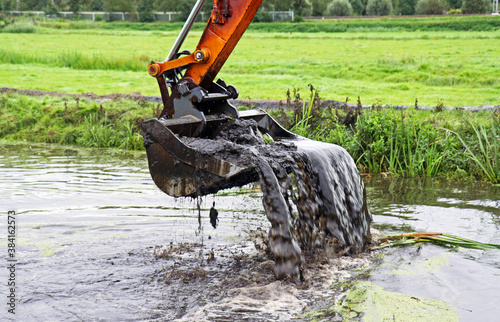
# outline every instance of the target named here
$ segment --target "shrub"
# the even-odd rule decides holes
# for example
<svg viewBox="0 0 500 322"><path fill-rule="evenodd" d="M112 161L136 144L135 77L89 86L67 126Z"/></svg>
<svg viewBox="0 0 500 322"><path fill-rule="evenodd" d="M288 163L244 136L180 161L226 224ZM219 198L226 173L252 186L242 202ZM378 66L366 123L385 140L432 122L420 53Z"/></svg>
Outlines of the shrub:
<svg viewBox="0 0 500 322"><path fill-rule="evenodd" d="M415 13L415 8L417 0L400 0L399 7L400 5L400 13L403 15L414 15Z"/></svg>
<svg viewBox="0 0 500 322"><path fill-rule="evenodd" d="M73 13L73 17L76 17L79 12L81 8L81 5L80 0L68 0L69 8Z"/></svg>
<svg viewBox="0 0 500 322"><path fill-rule="evenodd" d="M487 13L491 11L491 2L488 0L463 0L462 10L464 14L485 13Z"/></svg>
<svg viewBox="0 0 500 322"><path fill-rule="evenodd" d="M462 14L462 10L460 9L453 9L453 8L449 10L448 14L452 15L457 14Z"/></svg>
<svg viewBox="0 0 500 322"><path fill-rule="evenodd" d="M442 13L446 11L446 6L443 0L419 0L416 6L415 10L416 14L431 15L439 15L444 14Z"/></svg>
<svg viewBox="0 0 500 322"><path fill-rule="evenodd" d="M350 3L352 7L353 13L357 15L362 15L364 8L363 4L361 0L349 0Z"/></svg>
<svg viewBox="0 0 500 322"><path fill-rule="evenodd" d="M60 8L57 5L49 4L45 9L44 11L46 15L50 16L54 16L54 17L59 15Z"/></svg>
<svg viewBox="0 0 500 322"><path fill-rule="evenodd" d="M175 10L179 13L174 17L175 21L179 21L183 22L186 21L192 9L193 5L191 1L187 0L180 0L175 2L176 3Z"/></svg>
<svg viewBox="0 0 500 322"><path fill-rule="evenodd" d="M348 0L334 0L327 6L326 13L329 16L348 16L352 15L353 9L351 5Z"/></svg>
<svg viewBox="0 0 500 322"><path fill-rule="evenodd" d="M104 9L104 5L103 0L92 0L92 2L90 4L90 9L93 11L103 11Z"/></svg>
<svg viewBox="0 0 500 322"><path fill-rule="evenodd" d="M140 22L150 22L154 21L154 18L152 13L154 8L154 1L152 0L140 0L139 3L138 7L139 19Z"/></svg>
<svg viewBox="0 0 500 322"><path fill-rule="evenodd" d="M400 11L399 0L391 0L392 8L390 15L400 15Z"/></svg>
<svg viewBox="0 0 500 322"><path fill-rule="evenodd" d="M16 3L12 0L4 0L3 3L4 8L3 9L4 11L15 10L16 8Z"/></svg>
<svg viewBox="0 0 500 322"><path fill-rule="evenodd" d="M463 4L463 1L461 0L447 0L448 3L450 8L457 9L461 8ZM455 14L457 14L456 12Z"/></svg>
<svg viewBox="0 0 500 322"><path fill-rule="evenodd" d="M5 24L9 24L8 23L12 18L3 13L0 13L0 22L4 22Z"/></svg>
<svg viewBox="0 0 500 322"><path fill-rule="evenodd" d="M295 0L291 2L292 9L294 10L295 14L295 15L302 16L310 16L312 13L312 4L308 1L310 0Z"/></svg>
<svg viewBox="0 0 500 322"><path fill-rule="evenodd" d="M385 16L390 14L392 10L392 2L389 0L368 0L368 2L366 6L366 14L370 16Z"/></svg>
<svg viewBox="0 0 500 322"><path fill-rule="evenodd" d="M255 22L272 22L272 16L268 13L262 10L258 10L252 21Z"/></svg>
<svg viewBox="0 0 500 322"><path fill-rule="evenodd" d="M313 0L311 1L312 7L312 15L315 16L322 16L326 12L326 8L329 3L329 1L327 0Z"/></svg>
<svg viewBox="0 0 500 322"><path fill-rule="evenodd" d="M37 27L32 23L34 22L21 21L23 22L16 22L13 24L6 25L2 30L2 32L11 33L36 33L37 31Z"/></svg>
<svg viewBox="0 0 500 322"><path fill-rule="evenodd" d="M304 18L303 17L299 15L295 15L293 19L294 24L295 23L299 23L304 22Z"/></svg>

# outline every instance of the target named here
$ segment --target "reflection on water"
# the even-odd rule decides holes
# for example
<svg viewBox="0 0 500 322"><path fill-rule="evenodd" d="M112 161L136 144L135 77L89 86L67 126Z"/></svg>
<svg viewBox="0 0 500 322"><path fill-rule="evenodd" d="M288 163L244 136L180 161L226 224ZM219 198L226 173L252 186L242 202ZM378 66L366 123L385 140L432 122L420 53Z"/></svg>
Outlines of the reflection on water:
<svg viewBox="0 0 500 322"><path fill-rule="evenodd" d="M157 189L149 176L145 154L96 149L77 149L55 146L2 143L0 147L0 201L2 216L14 209L18 215L18 275L20 299L17 317L26 321L35 319L49 321L106 319L120 321L150 318L163 303L165 296L160 288L150 281L151 277L163 268L164 262L152 260L152 246L186 242L203 244L206 249L226 247L240 248L247 246L247 242L234 243L247 237L243 230L267 225L258 195L250 193L236 196L217 197L216 204L219 211L219 225L216 231L209 225L208 210L212 203L212 196L204 199L203 233L198 235L198 214L195 200L171 198ZM6 232L6 218L0 222L2 235ZM5 238L0 241L5 245Z"/></svg>
<svg viewBox="0 0 500 322"><path fill-rule="evenodd" d="M388 234L415 231L438 232L451 234L488 243L500 244L500 188L489 185L464 185L439 182L431 179L413 180L404 179L394 180L383 180L379 178L368 181L367 190L371 211L375 214L373 226ZM437 246L428 245L424 246L384 251L384 259L380 267L370 270L370 281L382 286L388 290L412 295L433 298L450 303L455 307L461 321L486 321L496 320L500 311L500 287L500 251L496 250L485 251L465 249L453 251Z"/></svg>
<svg viewBox="0 0 500 322"><path fill-rule="evenodd" d="M94 320L125 321L145 320L168 321L175 319L187 320L288 320L307 310L331 307L332 291L327 287L332 280L347 275L341 267L360 267L367 263L360 260L339 259L312 272L309 287L297 287L272 280L272 265L254 249L253 244L247 240L248 232L261 227L267 232L269 225L264 215L260 193L252 188L204 198L202 202L202 231L198 231L198 214L195 200L170 198L156 188L148 173L145 154L102 149L78 149L53 145L12 144L3 142L0 146L0 216L1 246L5 248L6 210L16 210L18 216L18 321L38 320L55 321ZM493 320L499 315L500 289L500 251L459 250L455 253L433 245L419 248L393 249L377 253L378 265L370 265L365 274L370 281L390 291L431 298L451 303L463 320ZM369 205L374 217L373 227L389 234L410 231L434 231L453 234L490 243L500 243L500 187L455 185L427 180L389 180L377 178L366 181ZM210 224L207 212L214 200L219 213L219 226L214 230ZM165 250L171 255L156 259L154 254ZM178 245L188 245L188 250L176 253ZM5 309L0 309L0 320L4 321Z"/></svg>

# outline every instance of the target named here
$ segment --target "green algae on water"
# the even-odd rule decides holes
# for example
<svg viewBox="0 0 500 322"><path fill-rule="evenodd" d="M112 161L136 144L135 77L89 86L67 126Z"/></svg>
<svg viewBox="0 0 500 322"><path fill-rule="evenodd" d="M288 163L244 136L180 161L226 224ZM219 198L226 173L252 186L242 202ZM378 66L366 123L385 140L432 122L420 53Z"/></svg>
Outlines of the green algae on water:
<svg viewBox="0 0 500 322"><path fill-rule="evenodd" d="M441 301L433 299L413 296L396 292L387 291L375 284L367 281L359 281L341 298L334 308L336 312L342 316L343 320L384 321L458 321L459 317L455 312L455 308L451 304Z"/></svg>
<svg viewBox="0 0 500 322"><path fill-rule="evenodd" d="M397 275L407 275L411 276L428 272L435 272L439 271L442 267L450 264L449 257L449 253L442 253L444 254L437 255L424 260L414 261L410 264L405 265L406 268L396 269L392 270L390 274Z"/></svg>

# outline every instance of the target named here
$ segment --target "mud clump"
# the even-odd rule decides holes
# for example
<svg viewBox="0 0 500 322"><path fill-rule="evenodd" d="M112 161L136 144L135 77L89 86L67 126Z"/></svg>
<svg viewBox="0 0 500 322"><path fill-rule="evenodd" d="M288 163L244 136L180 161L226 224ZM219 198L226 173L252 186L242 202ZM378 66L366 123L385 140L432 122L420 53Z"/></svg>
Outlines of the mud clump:
<svg viewBox="0 0 500 322"><path fill-rule="evenodd" d="M316 246L324 244L331 237L335 238L347 254L354 254L362 250L371 239L369 227L371 222L371 215L367 208L364 186L354 162L350 155L340 146L314 141L299 137L295 140L285 140L266 144L255 121L238 119L230 122L223 127L214 139L180 138L188 145L199 152L220 158L245 168L254 169L258 175L263 195L263 203L267 217L271 223L268 246L275 261L274 274L277 279L291 278L297 281L300 277L300 267L304 261L303 250L313 250Z"/></svg>
<svg viewBox="0 0 500 322"><path fill-rule="evenodd" d="M168 248L158 249L154 249L153 254L156 259L161 258L167 259L175 257L186 252L194 252L194 251L193 247L200 246L200 244L195 244L183 243L176 245L175 246L172 242Z"/></svg>

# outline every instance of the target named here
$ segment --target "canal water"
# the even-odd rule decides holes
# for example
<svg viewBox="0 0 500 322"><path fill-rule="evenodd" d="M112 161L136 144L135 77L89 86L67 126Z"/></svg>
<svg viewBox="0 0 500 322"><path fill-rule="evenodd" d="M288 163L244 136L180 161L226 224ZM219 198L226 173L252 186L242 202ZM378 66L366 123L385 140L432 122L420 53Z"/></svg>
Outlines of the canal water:
<svg viewBox="0 0 500 322"><path fill-rule="evenodd" d="M7 211L16 211L16 315L9 314L5 300L0 301L0 321L208 321L327 320L398 320L432 320L493 321L500 316L500 250L483 251L463 249L453 250L432 245L382 250L354 257L338 257L328 247L304 268L304 283L300 286L287 281L276 281L273 276L273 263L266 254L265 236L270 226L265 217L259 185L252 185L220 192L200 200L169 197L158 190L149 175L145 153L98 149L83 149L64 146L0 142L0 243L2 267L7 266ZM374 220L372 227L384 234L418 231L436 231L500 245L500 188L488 185L443 183L432 179L394 179L379 177L365 179L368 201ZM6 300L8 271L0 270L1 297ZM215 230L210 223L209 211L214 202L218 213L218 224ZM403 310L411 315L404 319Z"/></svg>

